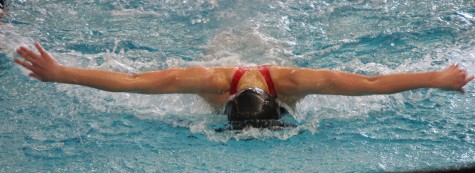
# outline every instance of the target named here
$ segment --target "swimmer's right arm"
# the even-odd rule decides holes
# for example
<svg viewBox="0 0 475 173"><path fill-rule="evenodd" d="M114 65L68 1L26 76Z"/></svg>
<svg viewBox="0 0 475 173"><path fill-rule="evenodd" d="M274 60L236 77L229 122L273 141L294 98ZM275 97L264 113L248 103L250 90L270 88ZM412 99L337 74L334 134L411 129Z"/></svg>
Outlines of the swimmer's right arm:
<svg viewBox="0 0 475 173"><path fill-rule="evenodd" d="M17 53L26 60L15 59L14 61L31 71L29 75L41 81L48 82L54 82L81 85L95 88L107 91L116 92L130 92L152 94L175 93L201 93L216 92L220 90L226 90L228 86L224 75L220 76L218 75L228 73L229 69L223 68L206 68L202 67L188 68L176 68L149 72L138 74L130 74L104 70L69 67L61 65L38 44L40 43L35 43L35 47L39 50L40 55L31 50L23 46L17 49Z"/></svg>

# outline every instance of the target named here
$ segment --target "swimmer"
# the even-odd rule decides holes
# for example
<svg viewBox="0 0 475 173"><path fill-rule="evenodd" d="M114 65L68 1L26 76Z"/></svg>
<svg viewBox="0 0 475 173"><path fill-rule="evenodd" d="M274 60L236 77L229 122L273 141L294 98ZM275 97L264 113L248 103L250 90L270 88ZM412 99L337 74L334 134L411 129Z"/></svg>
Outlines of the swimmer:
<svg viewBox="0 0 475 173"><path fill-rule="evenodd" d="M224 108L226 114L231 125L249 122L254 127L261 127L259 121L280 119L285 110L294 106L301 99L307 95L314 94L324 94L354 96L381 94L391 94L419 88L436 88L464 93L463 86L475 78L469 74L468 76L466 71L459 68L457 64L451 65L443 70L437 71L410 73L402 73L374 76L368 76L338 71L292 67L285 67L268 65L255 67L209 67L173 68L136 74L130 74L104 70L71 67L60 64L36 42L35 46L39 53L22 46L15 51L25 60L14 58L15 62L31 71L28 75L44 82L54 82L86 86L112 92L127 92L148 94L186 93L197 94L214 106Z"/></svg>

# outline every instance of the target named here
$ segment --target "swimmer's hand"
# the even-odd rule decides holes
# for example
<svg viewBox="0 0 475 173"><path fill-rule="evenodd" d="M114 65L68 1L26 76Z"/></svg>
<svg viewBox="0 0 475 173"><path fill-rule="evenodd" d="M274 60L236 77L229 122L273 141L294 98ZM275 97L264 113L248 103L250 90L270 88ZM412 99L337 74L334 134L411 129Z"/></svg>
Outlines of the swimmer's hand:
<svg viewBox="0 0 475 173"><path fill-rule="evenodd" d="M446 90L452 90L457 91L461 93L465 93L464 89L462 87L475 78L472 74L472 76L467 75L467 71L459 68L458 64L454 64L439 72L438 82L439 88Z"/></svg>
<svg viewBox="0 0 475 173"><path fill-rule="evenodd" d="M34 44L39 53L39 54L30 49L23 46L20 47L15 51L26 60L23 60L16 58L13 60L17 63L31 71L28 75L41 81L46 82L53 82L58 81L61 77L61 70L63 66L57 62L54 58L45 51L37 41Z"/></svg>

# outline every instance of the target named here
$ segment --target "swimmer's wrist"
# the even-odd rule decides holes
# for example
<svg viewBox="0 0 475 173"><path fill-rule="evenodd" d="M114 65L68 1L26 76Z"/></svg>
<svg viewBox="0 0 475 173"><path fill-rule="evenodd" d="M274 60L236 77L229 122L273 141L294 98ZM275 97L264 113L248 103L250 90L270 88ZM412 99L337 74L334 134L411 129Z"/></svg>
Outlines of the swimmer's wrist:
<svg viewBox="0 0 475 173"><path fill-rule="evenodd" d="M443 82L444 84L443 76L443 72L441 71L433 71L435 72L430 72L436 77L433 77L433 81L431 82L432 86L430 87L435 88L444 89Z"/></svg>
<svg viewBox="0 0 475 173"><path fill-rule="evenodd" d="M63 83L67 83L67 81L68 67L66 67L68 66L58 65L54 73L56 74L53 77L51 82Z"/></svg>

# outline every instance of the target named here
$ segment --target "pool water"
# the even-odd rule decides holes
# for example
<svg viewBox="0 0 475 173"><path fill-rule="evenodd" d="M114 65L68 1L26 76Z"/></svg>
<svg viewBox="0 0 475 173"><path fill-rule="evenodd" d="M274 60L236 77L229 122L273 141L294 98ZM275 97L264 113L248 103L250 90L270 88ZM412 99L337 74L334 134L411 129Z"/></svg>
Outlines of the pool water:
<svg viewBox="0 0 475 173"><path fill-rule="evenodd" d="M310 1L182 0L142 1L103 0L99 1L65 0L10 0L7 14L0 25L0 172L386 172L460 168L473 165L475 161L475 82L468 83L465 95L433 89L419 89L396 94L356 97L311 95L299 102L294 114L284 118L298 126L281 130L254 129L219 132L215 130L225 126L226 118L195 95L147 95L107 92L71 85L38 82L28 77L26 71L12 62L17 47L21 45L32 47L33 41L38 41L61 63L70 66L88 67L134 73L163 69L170 67L256 65L269 64L338 70L370 75L415 71L439 70L453 63L459 63L473 75L475 70L475 0L445 1L441 0L411 1L394 0Z"/></svg>

